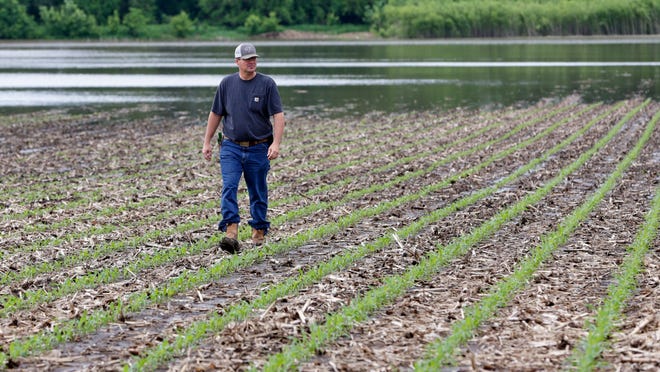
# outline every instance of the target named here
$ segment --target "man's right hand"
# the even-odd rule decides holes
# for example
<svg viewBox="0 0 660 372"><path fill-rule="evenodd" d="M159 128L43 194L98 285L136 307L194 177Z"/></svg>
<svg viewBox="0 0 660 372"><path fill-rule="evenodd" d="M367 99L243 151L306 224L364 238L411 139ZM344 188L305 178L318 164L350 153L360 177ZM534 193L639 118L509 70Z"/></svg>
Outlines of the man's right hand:
<svg viewBox="0 0 660 372"><path fill-rule="evenodd" d="M212 159L212 147L210 143L206 143L206 141L203 146L202 152L204 156L204 157L207 161Z"/></svg>
<svg viewBox="0 0 660 372"><path fill-rule="evenodd" d="M207 161L212 159L212 147L211 142L221 122L222 116L216 114L211 111L208 118L207 127L205 133L202 152L204 157ZM220 132L222 129L220 127Z"/></svg>

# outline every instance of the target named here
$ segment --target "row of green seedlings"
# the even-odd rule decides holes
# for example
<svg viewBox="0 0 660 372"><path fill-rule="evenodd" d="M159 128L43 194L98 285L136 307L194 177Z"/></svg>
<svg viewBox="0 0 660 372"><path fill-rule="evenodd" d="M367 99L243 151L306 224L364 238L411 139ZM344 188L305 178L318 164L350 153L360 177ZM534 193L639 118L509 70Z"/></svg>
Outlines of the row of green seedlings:
<svg viewBox="0 0 660 372"><path fill-rule="evenodd" d="M660 227L659 219L660 209L660 188L656 188L651 210L647 213L643 227L636 236L634 242L626 249L630 253L626 258L614 278L612 283L608 288L608 294L602 305L598 309L593 319L587 323L588 334L578 347L574 349L570 359L571 364L581 371L594 370L600 367L599 358L608 346L609 337L616 328L618 320L623 317L623 311L628 301L634 294L638 285L637 278L643 267L644 259L652 245Z"/></svg>
<svg viewBox="0 0 660 372"><path fill-rule="evenodd" d="M20 296L6 296L0 297L0 303L3 307L0 314L7 314L16 309L45 302L90 286L106 283L120 279L129 273L134 274L142 270L164 264L192 254L197 254L210 246L204 242L160 252L150 255L146 255L134 262L126 268L110 268L87 275L67 280L56 289L47 291L43 289L23 292ZM507 138L545 117L542 117L522 124L498 138L443 158L426 168L400 176L383 184L375 184L367 188L349 193L339 200L309 205L275 218L274 223L281 224L293 219L321 210L329 209L372 193L384 190L397 184L423 175L449 162L474 153L481 149L487 148ZM160 236L161 231L154 231L159 235L154 237L148 234L126 241L109 243L95 250L87 250L55 262L47 262L25 268L19 272L10 272L4 275L0 283L7 284L36 277L37 275L56 271L63 268L81 264L86 261L97 259L113 252L128 248L127 245L136 246ZM493 156L489 162L484 162L481 167L473 168L470 172L475 172L496 160L530 144L549 134L567 121L566 117L530 140L520 143L516 146L499 154L497 158ZM204 221L191 222L193 228L199 228L212 221ZM463 142L465 137L443 146L448 147L453 146L455 142ZM594 108L594 105L581 111L579 115ZM249 233L246 229L241 231L244 239Z"/></svg>
<svg viewBox="0 0 660 372"><path fill-rule="evenodd" d="M30 245L20 247L20 251L15 246L13 252L31 252L46 246L72 242L76 239L96 234L111 233L120 227L113 223L99 226L93 226L87 229L56 237L45 238L32 241ZM135 227L151 225L155 221L196 213L213 208L217 201L209 201L201 205L170 210L148 218L128 224ZM305 195L296 195L270 204L274 207L324 193L330 187L339 187L352 181L348 176L339 184L329 184L309 192ZM148 199L133 204L117 207L108 207L103 210L95 212L89 212L81 217L89 218L114 214L133 208L142 207L152 204ZM310 180L332 172L341 170L356 164L359 160L340 163L321 172L309 173L302 180ZM391 154L427 142L430 138L425 138L388 150L385 154ZM185 231L194 228L188 225L172 229L172 233ZM68 225L74 222L76 218L69 218L59 223L50 226ZM190 196L195 196L198 192L202 192L204 189L185 191ZM443 134L446 136L461 129L455 128ZM0 253L0 258L11 252L7 250ZM272 187L276 188L281 186L281 183L273 183ZM36 223L34 229L42 230ZM160 232L157 237L167 236ZM184 197L183 193L178 197ZM147 237L143 236L143 240Z"/></svg>
<svg viewBox="0 0 660 372"><path fill-rule="evenodd" d="M311 324L309 333L284 347L282 352L270 357L263 370L292 370L298 363L309 358L330 342L346 334L356 323L365 321L371 314L394 301L420 280L428 279L444 266L456 258L467 253L474 245L492 235L504 225L541 200L555 187L580 168L596 153L612 140L624 125L642 108L643 104L625 117L591 148L544 185L515 204L499 212L490 219L467 234L459 236L446 245L440 245L417 264L402 274L390 276L384 280L382 285L370 290L333 314L326 314L324 324ZM437 210L398 230L396 235L380 237L376 242L361 246L355 251L337 256L331 260L274 286L251 302L242 302L225 309L223 314L213 313L208 319L196 322L189 326L171 342L165 341L145 352L145 356L132 361L125 369L148 370L153 369L175 356L197 345L201 340L219 332L232 322L239 322L246 319L259 309L265 309L278 299L296 294L303 288L338 270L347 268L369 254L418 233L425 227L452 213L456 203L470 203L474 199L479 199L481 194L491 194L506 184L530 171L580 135L574 135L510 175L493 186L481 190L447 207ZM466 335L462 328L474 330L480 321L470 314L486 314L482 312L471 311L466 313L465 326L456 326L454 334ZM647 130L640 141L642 145L649 138ZM497 298L510 298L497 293ZM635 159L636 153L628 157ZM432 368L427 370L440 370Z"/></svg>
<svg viewBox="0 0 660 372"><path fill-rule="evenodd" d="M65 178L59 177L55 180L45 180L40 175L39 179L29 180L21 179L21 184L27 182L31 182L33 188L40 185L44 187L40 190L35 190L28 194L24 194L25 190L18 186L14 188L15 192L21 194L24 203L29 203L42 200L46 198L54 199L70 197L72 195L59 195L63 190L68 188ZM122 167L113 171L106 170L102 173L104 177L109 178L116 182L129 176L118 176L118 173L123 173L124 170L133 166L140 175L146 179L152 180L155 177L164 173L168 173L166 169L153 164L157 158L162 160L162 152L158 151L148 158L144 153L142 156L132 158L133 162L147 163L138 165L131 163L126 163L125 159L121 161ZM341 128L337 126L327 126L317 132L313 138L318 138L318 136L323 136L337 140L342 140L342 134L345 135L346 131L341 131ZM189 141L180 145L176 151L191 154L196 153L200 144L196 141ZM73 196L77 199L90 200L84 193L75 193ZM303 150L316 145L313 143L307 143L298 148ZM303 137L305 133L294 133L290 134L295 138ZM103 160L108 164L112 163L112 158ZM152 145L147 150L158 148L158 146ZM324 143L323 146L331 146L333 143ZM5 194L13 190L2 190ZM365 122L360 122L361 127L365 125ZM296 132L304 132L299 130ZM172 166L171 169L177 166Z"/></svg>
<svg viewBox="0 0 660 372"><path fill-rule="evenodd" d="M324 237L356 224L361 220L414 201L444 188L462 177L466 177L498 159L504 158L507 154L501 153L483 163L438 183L425 187L420 191L377 206L363 209L341 218L335 223L326 224L291 237L281 242L269 244L258 250L251 250L237 256L232 256L209 268L203 268L195 272L188 271L148 291L133 294L124 301L118 301L109 305L107 309L89 313L83 313L79 319L64 322L53 327L51 331L41 333L12 342L9 347L9 357L14 358L46 350L59 343L70 340L77 335L89 333L110 322L123 318L125 312L139 312L151 304L164 301L179 293L190 290L198 286L215 280L276 254L285 252L312 240ZM581 131L577 132L545 154L489 188L481 190L465 198L438 212L431 214L432 218L438 219L475 202L495 192L501 187L530 171L579 137L607 114L590 121ZM386 237L378 243L366 246L373 252L388 244L390 240ZM351 256L341 256L328 265L341 264L342 260L351 260ZM414 225L418 231L425 224L425 220ZM520 148L529 145L535 141L527 141ZM286 285L276 287L281 291ZM264 305L274 300L264 301ZM249 313L250 309L245 309L245 314ZM241 310L237 307L232 313ZM344 267L351 262L345 261ZM369 253L362 250L362 255ZM244 302L243 306L250 305Z"/></svg>
<svg viewBox="0 0 660 372"><path fill-rule="evenodd" d="M184 224L172 229L155 231L124 241L117 241L103 244L95 249L81 252L77 256L70 256L59 262L57 267L53 267L50 262L40 264L40 268L30 267L25 268L20 272L11 273L0 279L0 283L7 284L10 277L12 281L27 279L46 272L51 272L61 268L73 266L85 261L98 258L111 252L142 244L150 240L201 228L211 222L211 217ZM47 245L71 241L77 236L87 236L88 231L83 231L73 235L56 238L50 238L34 242L31 246L25 247L21 251L33 251ZM499 123L494 123L481 130L474 132L468 136L418 155L424 157L435 151L441 151L445 149L470 140L500 125ZM309 198L323 192L327 189L327 184L304 195L296 195L273 203L273 207L296 201L304 197ZM413 160L415 158L404 158L389 164L372 170L371 173L384 171ZM314 206L307 206L304 212L300 212L295 216L299 216L316 211ZM198 210L205 208L212 208L214 202L209 202L194 208ZM354 196L346 196L344 200L354 199L370 191L368 190ZM278 217L283 222L294 218L286 215ZM339 182L342 184L353 181L349 177ZM399 178L400 183L415 175L412 174L404 178ZM458 155L442 161L445 163L458 157ZM493 142L481 146L481 148L489 147ZM183 211L175 211L175 215L181 215ZM103 225L95 229L104 229ZM334 205L328 205L328 209Z"/></svg>
<svg viewBox="0 0 660 372"><path fill-rule="evenodd" d="M91 191L76 193L72 196L75 201L69 202L64 205L58 205L41 208L34 208L21 212L3 216L5 220L15 220L23 218L38 216L55 210L70 209L88 205L89 203L102 201L108 193L107 186L102 189L96 188ZM142 178L152 180L156 177L166 175L187 165L183 164L167 167L156 167L150 166L151 170L140 168L138 173ZM364 149L356 146L340 154L336 154L313 161L309 161L302 165L307 169L317 169L325 163L335 160L341 155L349 155ZM172 198L169 196L151 198L137 202L129 202L117 208L125 209L134 204L138 207L155 204ZM331 126L325 126L326 133L322 132L316 134L315 138L338 138L342 128ZM392 133L384 126L375 126L382 129L379 134L374 135L376 141L369 143L370 147L375 147L376 143L384 141ZM56 189L58 193L62 190L71 188L63 181L44 182L43 184ZM42 232L47 229L55 229L53 225L38 223L26 228L29 230ZM125 185L128 178L135 176L131 174L113 178L113 185ZM52 190L41 190L35 197L21 196L28 201L32 199L39 200L45 195L52 195ZM203 192L204 188L193 189L192 186L186 189L186 193L196 195ZM415 129L424 131L434 128L434 122ZM333 167L337 170L348 168L348 164L339 163ZM400 137L405 141L408 137L416 136L415 130ZM136 188L123 188L126 194L137 193ZM359 137L345 140L346 145L359 140ZM101 214L116 211L115 207L105 209ZM141 191L143 193L158 191L154 188ZM183 148L178 151L186 152L192 149ZM67 219L65 224L72 223L73 219ZM418 142L431 140L431 138L424 138ZM134 184L135 180L131 178L130 184ZM295 133L290 136L299 137ZM308 174L315 175L315 171ZM389 150L392 154L395 149ZM306 146L314 146L313 143ZM272 186L277 187L277 183ZM52 198L57 199L54 195Z"/></svg>

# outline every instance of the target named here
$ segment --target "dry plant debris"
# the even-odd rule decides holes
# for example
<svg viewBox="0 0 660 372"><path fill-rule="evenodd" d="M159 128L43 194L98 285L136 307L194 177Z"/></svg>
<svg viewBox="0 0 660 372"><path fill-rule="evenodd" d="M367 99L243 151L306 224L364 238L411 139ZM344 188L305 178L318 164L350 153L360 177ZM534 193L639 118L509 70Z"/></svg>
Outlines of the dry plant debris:
<svg viewBox="0 0 660 372"><path fill-rule="evenodd" d="M509 107L488 112L460 109L399 114L372 113L359 118L330 119L313 117L290 117L280 159L272 163L270 217L274 224L266 245L231 256L219 250L218 220L220 180L217 161L205 162L201 155L202 121L188 112L167 113L151 105L91 114L54 111L0 116L0 211L0 359L8 370L119 370L142 365L180 371L269 369L276 356L303 342L330 319L424 262L435 251L465 237L533 194L612 133L583 164L535 202L420 280L323 343L295 365L302 371L406 371L429 355L428 346L449 337L470 308L486 298L551 233L606 181L656 120L660 103L633 99L611 104L583 104L577 96L558 102L545 101L528 108ZM656 128L613 188L519 290L481 324L467 341L458 345L446 366L455 370L559 370L567 368L589 331L588 327L647 218L659 186L660 131ZM660 366L659 238L651 242L638 281L598 359L599 367L615 370L657 370ZM240 200L242 211L249 210L244 188ZM243 225L239 237L246 241L249 233Z"/></svg>

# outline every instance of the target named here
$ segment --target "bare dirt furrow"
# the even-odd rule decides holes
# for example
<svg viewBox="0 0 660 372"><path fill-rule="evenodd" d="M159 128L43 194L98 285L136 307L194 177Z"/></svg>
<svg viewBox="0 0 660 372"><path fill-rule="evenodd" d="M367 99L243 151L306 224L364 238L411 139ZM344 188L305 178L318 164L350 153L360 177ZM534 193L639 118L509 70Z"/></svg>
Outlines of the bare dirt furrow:
<svg viewBox="0 0 660 372"><path fill-rule="evenodd" d="M622 318L617 323L617 328L610 338L609 343L602 356L604 365L603 369L617 371L656 371L660 369L660 238L656 238L644 262L644 269L638 276L638 287L633 296L628 302Z"/></svg>

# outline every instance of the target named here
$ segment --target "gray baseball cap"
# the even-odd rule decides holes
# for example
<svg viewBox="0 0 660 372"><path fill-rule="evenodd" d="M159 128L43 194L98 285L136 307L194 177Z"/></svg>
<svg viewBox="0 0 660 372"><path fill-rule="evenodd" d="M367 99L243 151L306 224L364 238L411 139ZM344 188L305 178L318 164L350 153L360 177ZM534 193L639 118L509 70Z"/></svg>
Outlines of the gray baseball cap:
<svg viewBox="0 0 660 372"><path fill-rule="evenodd" d="M256 48L252 44L248 43L243 43L239 45L238 45L235 50L235 58L238 59L247 59L259 56L256 52Z"/></svg>

